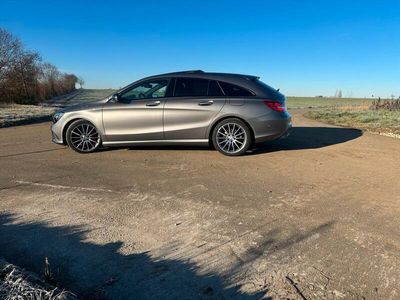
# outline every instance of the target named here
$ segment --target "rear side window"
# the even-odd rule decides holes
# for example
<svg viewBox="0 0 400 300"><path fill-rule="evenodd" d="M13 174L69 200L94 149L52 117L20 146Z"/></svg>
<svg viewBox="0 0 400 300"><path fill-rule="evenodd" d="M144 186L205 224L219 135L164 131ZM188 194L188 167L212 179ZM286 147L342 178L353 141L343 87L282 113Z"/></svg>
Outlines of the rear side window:
<svg viewBox="0 0 400 300"><path fill-rule="evenodd" d="M205 79L193 78L178 78L176 81L174 96L177 97L203 96L207 96L209 80Z"/></svg>
<svg viewBox="0 0 400 300"><path fill-rule="evenodd" d="M274 99L275 98L281 98L284 96L281 94L275 89L271 87L263 82L259 80L256 80L255 82L263 91L267 97Z"/></svg>
<svg viewBox="0 0 400 300"><path fill-rule="evenodd" d="M224 95L220 87L216 81L215 80L211 80L209 83L208 94L208 96L222 96Z"/></svg>
<svg viewBox="0 0 400 300"><path fill-rule="evenodd" d="M223 82L219 82L220 85L224 92L226 96L253 96L253 94L249 91L248 90L238 86L229 83Z"/></svg>

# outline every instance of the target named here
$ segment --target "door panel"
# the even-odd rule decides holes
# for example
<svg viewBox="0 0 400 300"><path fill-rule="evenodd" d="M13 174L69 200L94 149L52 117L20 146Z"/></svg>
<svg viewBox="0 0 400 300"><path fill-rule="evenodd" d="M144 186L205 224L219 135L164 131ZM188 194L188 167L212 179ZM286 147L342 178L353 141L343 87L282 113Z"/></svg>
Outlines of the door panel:
<svg viewBox="0 0 400 300"><path fill-rule="evenodd" d="M164 106L164 129L165 139L173 140L174 139L205 139L207 129L212 121L222 108L226 100L224 98L196 97L178 97L174 98L168 98Z"/></svg>
<svg viewBox="0 0 400 300"><path fill-rule="evenodd" d="M163 109L166 98L156 98L152 99L135 100L130 103L106 103L103 108L103 123L105 134L105 141L129 141L150 140L154 139L159 140L164 138L163 129Z"/></svg>

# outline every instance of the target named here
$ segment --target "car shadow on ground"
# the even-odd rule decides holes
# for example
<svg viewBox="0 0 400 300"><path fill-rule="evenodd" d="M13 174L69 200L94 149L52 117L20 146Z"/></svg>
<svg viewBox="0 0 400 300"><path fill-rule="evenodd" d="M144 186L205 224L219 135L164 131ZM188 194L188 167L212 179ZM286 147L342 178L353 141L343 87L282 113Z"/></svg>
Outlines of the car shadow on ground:
<svg viewBox="0 0 400 300"><path fill-rule="evenodd" d="M277 151L314 149L344 143L355 139L362 136L362 131L357 129L336 127L294 127L291 131L289 136L285 138L266 142L259 144L251 150L249 150L247 154L254 155ZM165 150L200 151L198 150L209 151L215 150L211 147L181 146L176 145L174 146L143 146L121 147L115 147L105 148L101 151L107 151L119 149L140 150Z"/></svg>
<svg viewBox="0 0 400 300"><path fill-rule="evenodd" d="M250 249L243 255L243 262L237 264L224 276L206 272L200 272L199 268L186 257L194 249L172 242L159 251L157 257L149 252L130 254L122 254L123 242L119 241L101 244L90 243L86 239L87 233L91 230L78 226L51 226L47 223L42 221L26 222L20 220L16 215L9 213L1 213L0 218L0 256L9 262L39 274L43 274L45 257L49 258L51 274L60 287L76 292L81 299L241 299L246 300L265 299L268 286L260 287L256 293L249 294L242 291L240 285L233 285L227 280L233 273L237 273L258 258L272 251L279 251L292 246L318 233L322 234L333 226L334 222L328 222L305 231L294 230L288 237L282 238L279 229L266 229L264 240L259 247ZM207 250L194 247L198 251L213 251L220 254L213 258L217 262L221 261L221 252L216 252L212 248ZM184 254L172 255L179 249L183 249Z"/></svg>
<svg viewBox="0 0 400 300"><path fill-rule="evenodd" d="M266 142L258 145L251 153L256 154L286 150L296 150L315 149L344 143L359 138L364 133L358 129L335 127L294 127L287 138Z"/></svg>

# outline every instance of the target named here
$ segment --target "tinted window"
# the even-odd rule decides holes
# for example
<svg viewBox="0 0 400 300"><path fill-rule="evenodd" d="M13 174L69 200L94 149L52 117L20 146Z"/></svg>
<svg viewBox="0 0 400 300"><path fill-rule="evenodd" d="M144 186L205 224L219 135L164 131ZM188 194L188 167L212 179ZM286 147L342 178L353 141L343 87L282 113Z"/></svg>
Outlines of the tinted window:
<svg viewBox="0 0 400 300"><path fill-rule="evenodd" d="M207 96L208 86L208 80L204 79L190 78L178 78L176 81L174 96L178 97L199 96Z"/></svg>
<svg viewBox="0 0 400 300"><path fill-rule="evenodd" d="M169 83L167 88L165 97L173 97L173 93L175 85L175 78L170 78Z"/></svg>
<svg viewBox="0 0 400 300"><path fill-rule="evenodd" d="M278 99L283 97L283 95L281 94L275 89L269 86L263 82L259 80L256 80L255 82L263 91L267 96L268 97L273 99L278 98Z"/></svg>
<svg viewBox="0 0 400 300"><path fill-rule="evenodd" d="M253 96L253 94L249 91L243 88L229 83L223 82L219 82L220 85L224 92L226 96Z"/></svg>
<svg viewBox="0 0 400 300"><path fill-rule="evenodd" d="M216 81L213 80L209 82L208 95L209 96L223 96L223 93L221 89Z"/></svg>
<svg viewBox="0 0 400 300"><path fill-rule="evenodd" d="M133 100L141 99L158 98L165 97L168 81L166 80L154 80L152 81L148 81L137 85L131 88L131 89L120 94L120 101L125 103L130 102Z"/></svg>

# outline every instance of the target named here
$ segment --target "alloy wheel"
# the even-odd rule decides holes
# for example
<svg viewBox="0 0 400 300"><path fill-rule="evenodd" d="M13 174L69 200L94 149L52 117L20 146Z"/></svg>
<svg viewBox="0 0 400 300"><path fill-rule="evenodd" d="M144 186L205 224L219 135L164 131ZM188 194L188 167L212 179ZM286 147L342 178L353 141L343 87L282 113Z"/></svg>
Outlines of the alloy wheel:
<svg viewBox="0 0 400 300"><path fill-rule="evenodd" d="M216 138L218 146L223 152L230 154L234 154L240 151L245 147L247 140L247 134L244 128L240 125L236 123L227 123L219 127L217 131Z"/></svg>
<svg viewBox="0 0 400 300"><path fill-rule="evenodd" d="M70 140L73 147L82 152L90 152L96 149L100 143L100 136L96 128L92 125L88 123L79 124L72 129L70 135Z"/></svg>

